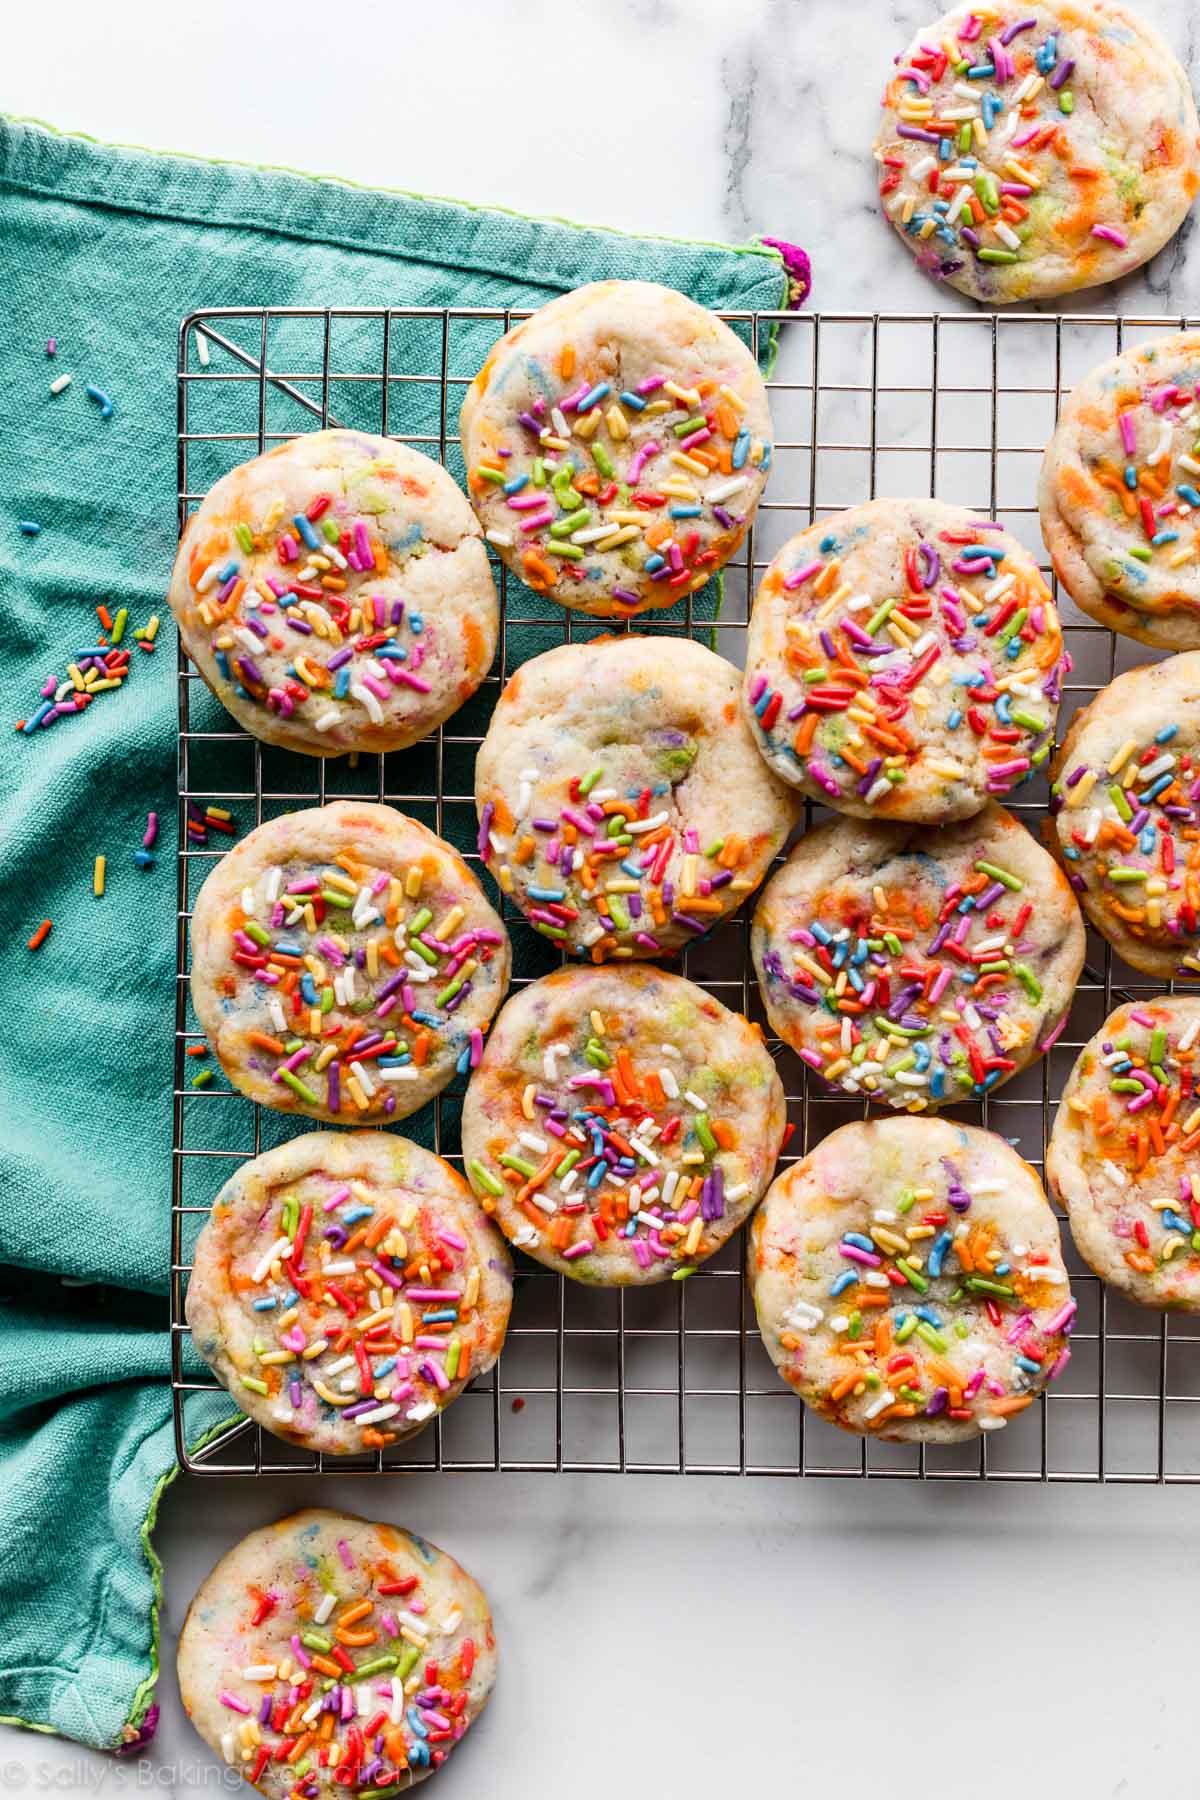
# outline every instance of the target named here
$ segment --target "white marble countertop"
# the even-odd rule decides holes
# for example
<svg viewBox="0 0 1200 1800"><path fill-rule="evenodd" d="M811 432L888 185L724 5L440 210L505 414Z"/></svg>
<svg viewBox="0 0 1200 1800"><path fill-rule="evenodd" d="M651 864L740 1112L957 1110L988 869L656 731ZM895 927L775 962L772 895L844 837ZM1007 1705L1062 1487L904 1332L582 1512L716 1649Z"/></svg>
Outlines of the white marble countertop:
<svg viewBox="0 0 1200 1800"><path fill-rule="evenodd" d="M302 1483L179 1480L164 1501L157 1541L165 1566L163 1724L149 1756L124 1766L58 1741L0 1729L0 1787L65 1793L220 1790L227 1779L182 1718L173 1678L173 1640L198 1579L241 1532L309 1499L397 1517L446 1546L483 1580L496 1605L504 1668L492 1710L430 1792L504 1800L568 1793L575 1799L710 1800L775 1784L822 1795L864 1786L931 1791L943 1769L972 1800L1028 1795L1031 1800L1173 1800L1195 1787L1188 1714L1180 1705L1200 1598L1200 1566L1187 1549L1197 1500L1185 1490L943 1486L631 1477L424 1477ZM960 308L971 304L925 281L878 216L869 150L890 58L929 14L916 0L566 0L448 0L438 7L363 0L343 15L311 0L209 0L197 7L124 0L116 9L59 0L49 15L29 6L7 15L0 106L110 139L266 162L648 231L743 240L755 231L802 242L814 259L816 304L828 310ZM1200 242L1194 219L1174 245L1119 290L1067 298L1067 310L1175 311L1197 306ZM1143 0L1143 7L1200 78L1200 41L1188 0Z"/></svg>

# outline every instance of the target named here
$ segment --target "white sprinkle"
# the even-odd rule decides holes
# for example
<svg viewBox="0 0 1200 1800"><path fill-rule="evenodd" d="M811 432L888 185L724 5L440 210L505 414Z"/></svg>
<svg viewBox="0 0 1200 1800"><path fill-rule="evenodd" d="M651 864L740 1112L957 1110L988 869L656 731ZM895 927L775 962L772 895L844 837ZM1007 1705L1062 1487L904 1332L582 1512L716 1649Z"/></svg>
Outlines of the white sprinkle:
<svg viewBox="0 0 1200 1800"><path fill-rule="evenodd" d="M485 533L486 541L497 548L511 548L515 542L512 532L494 529L490 529Z"/></svg>
<svg viewBox="0 0 1200 1800"><path fill-rule="evenodd" d="M679 1085L674 1074L669 1068L664 1067L659 1069L658 1074L660 1082L667 1097L673 1100L678 1098L680 1092Z"/></svg>
<svg viewBox="0 0 1200 1800"><path fill-rule="evenodd" d="M870 1421L894 1403L895 1397L886 1387L869 1406L864 1409L863 1418Z"/></svg>
<svg viewBox="0 0 1200 1800"><path fill-rule="evenodd" d="M253 1284L259 1284L265 1280L275 1259L289 1249L291 1239L282 1235L265 1254L252 1273L251 1280Z"/></svg>
<svg viewBox="0 0 1200 1800"><path fill-rule="evenodd" d="M274 1681L277 1673L277 1665L272 1663L245 1666L240 1672L242 1679L254 1682Z"/></svg>
<svg viewBox="0 0 1200 1800"><path fill-rule="evenodd" d="M352 682L349 688L349 694L363 705L373 723L382 723L384 716L382 708L376 696L360 683Z"/></svg>
<svg viewBox="0 0 1200 1800"><path fill-rule="evenodd" d="M350 1068L352 1074L356 1076L368 1098L373 1097L378 1090L375 1080L367 1071L364 1065L357 1061L351 1061Z"/></svg>
<svg viewBox="0 0 1200 1800"><path fill-rule="evenodd" d="M288 1028L286 1017L282 1006L277 997L271 995L268 1000L268 1009L274 1026L277 1032L286 1033Z"/></svg>
<svg viewBox="0 0 1200 1800"><path fill-rule="evenodd" d="M720 504L749 485L749 478L744 476L736 476L710 487L704 492L704 499L709 504Z"/></svg>
<svg viewBox="0 0 1200 1800"><path fill-rule="evenodd" d="M684 1091L684 1098L693 1107L702 1112L707 1112L707 1103L693 1091L689 1089Z"/></svg>
<svg viewBox="0 0 1200 1800"><path fill-rule="evenodd" d="M399 1412L399 1404L394 1402L388 1402L361 1414L357 1414L354 1423L361 1425L372 1424L392 1417Z"/></svg>
<svg viewBox="0 0 1200 1800"><path fill-rule="evenodd" d="M314 721L314 728L322 732L329 730L339 722L341 716L339 710L335 708L330 708L318 716Z"/></svg>
<svg viewBox="0 0 1200 1800"><path fill-rule="evenodd" d="M822 1322L823 1314L819 1308L801 1299L795 1299L784 1315L784 1320L787 1325L799 1331L811 1331Z"/></svg>
<svg viewBox="0 0 1200 1800"><path fill-rule="evenodd" d="M377 1067L377 1072L382 1080L389 1083L404 1082L414 1082L418 1080L420 1071L414 1064L397 1064L392 1066Z"/></svg>
<svg viewBox="0 0 1200 1800"><path fill-rule="evenodd" d="M50 392L54 395L61 393L71 384L72 378L71 374L62 374L50 385Z"/></svg>

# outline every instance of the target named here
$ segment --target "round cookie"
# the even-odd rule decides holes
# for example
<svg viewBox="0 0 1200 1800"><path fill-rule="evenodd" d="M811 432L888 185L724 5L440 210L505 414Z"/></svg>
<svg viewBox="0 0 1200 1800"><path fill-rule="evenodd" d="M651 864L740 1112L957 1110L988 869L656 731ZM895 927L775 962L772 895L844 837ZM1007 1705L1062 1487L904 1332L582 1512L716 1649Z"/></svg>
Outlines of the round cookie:
<svg viewBox="0 0 1200 1800"><path fill-rule="evenodd" d="M749 1023L690 982L652 966L565 968L517 992L504 1008L468 1089L462 1116L463 1157L474 1191L513 1243L547 1266L588 1284L611 1286L642 1284L686 1274L728 1239L755 1206L775 1167L787 1115L782 1085L760 1037Z"/></svg>
<svg viewBox="0 0 1200 1800"><path fill-rule="evenodd" d="M1058 1225L1036 1173L998 1135L936 1118L898 1118L842 1126L773 1183L749 1230L748 1273L764 1344L779 1373L815 1411L848 1431L892 1441L950 1443L1001 1427L1025 1408L1065 1364L1075 1310L1062 1257Z"/></svg>
<svg viewBox="0 0 1200 1800"><path fill-rule="evenodd" d="M201 1738L259 1792L276 1800L343 1800L348 1793L398 1793L425 1779L442 1765L488 1702L497 1673L497 1651L490 1608L481 1588L454 1559L413 1532L321 1508L307 1508L253 1531L223 1556L195 1594L180 1634L176 1667L184 1709Z"/></svg>
<svg viewBox="0 0 1200 1800"><path fill-rule="evenodd" d="M216 483L184 528L168 595L184 647L213 693L243 727L264 741L317 756L402 749L429 735L476 691L491 665L498 634L498 603L479 524L450 475L431 459L391 439L345 430L327 430L299 437L236 468Z"/></svg>
<svg viewBox="0 0 1200 1800"><path fill-rule="evenodd" d="M1101 1278L1143 1306L1200 1313L1200 1098L1193 1085L1200 1028L1200 997L1166 997L1119 1007L1080 1053L1062 1095L1046 1157L1047 1180L1066 1211L1079 1253Z"/></svg>
<svg viewBox="0 0 1200 1800"><path fill-rule="evenodd" d="M1007 533L963 508L932 500L880 499L823 520L789 541L774 558L756 594L749 630L744 691L745 711L760 749L775 773L815 800L856 817L883 817L939 825L970 816L1025 781L1050 753L1063 673L1068 666L1052 597L1031 556Z"/></svg>
<svg viewBox="0 0 1200 1800"><path fill-rule="evenodd" d="M982 1097L1042 1055L1064 1026L1084 960L1085 931L1071 888L1053 859L1012 815L991 802L980 815L937 832L899 824L841 819L808 831L761 893L753 921L751 950L768 1017L776 1033L827 1081L845 1093L916 1112Z"/></svg>
<svg viewBox="0 0 1200 1800"><path fill-rule="evenodd" d="M1130 967L1165 980L1200 975L1200 665L1200 652L1191 652L1123 673L1074 716L1052 767L1050 836L1089 920Z"/></svg>
<svg viewBox="0 0 1200 1800"><path fill-rule="evenodd" d="M1200 331L1133 348L1095 369L1068 397L1042 463L1039 497L1042 531L1058 577L1078 606L1100 623L1154 647L1176 651L1200 649L1200 536L1196 528L1200 498Z"/></svg>
<svg viewBox="0 0 1200 1800"><path fill-rule="evenodd" d="M387 805L344 801L281 816L256 828L215 865L196 898L191 925L191 996L198 1020L231 1083L262 1105L340 1124L375 1124L412 1114L479 1059L484 1034L507 988L511 957L507 933L457 852L424 827Z"/></svg>
<svg viewBox="0 0 1200 1800"><path fill-rule="evenodd" d="M765 386L751 350L714 314L673 289L634 280L591 284L555 299L509 331L495 346L465 395L459 424L470 493L488 541L524 583L569 608L600 617L623 617L671 605L707 582L737 550L757 507L772 456L772 429Z"/></svg>
<svg viewBox="0 0 1200 1800"><path fill-rule="evenodd" d="M1152 257L1181 226L1200 183L1200 126L1187 76L1165 42L1145 20L1114 0L999 0L998 4L959 6L916 36L887 84L875 153L883 210L926 272L986 304L1026 301L1116 280Z"/></svg>
<svg viewBox="0 0 1200 1800"><path fill-rule="evenodd" d="M565 950L594 958L653 956L676 952L734 911L758 883L788 835L798 810L794 797L765 769L738 708L738 670L694 641L630 636L563 645L529 661L512 676L501 695L475 765L480 855L537 931Z"/></svg>
<svg viewBox="0 0 1200 1800"><path fill-rule="evenodd" d="M493 1367L503 1345L512 1300L512 1266L507 1246L477 1205L463 1179L441 1158L396 1134L308 1133L251 1160L225 1183L197 1240L185 1304L194 1345L245 1413L283 1440L329 1455L356 1455L410 1437L457 1398L469 1380Z"/></svg>

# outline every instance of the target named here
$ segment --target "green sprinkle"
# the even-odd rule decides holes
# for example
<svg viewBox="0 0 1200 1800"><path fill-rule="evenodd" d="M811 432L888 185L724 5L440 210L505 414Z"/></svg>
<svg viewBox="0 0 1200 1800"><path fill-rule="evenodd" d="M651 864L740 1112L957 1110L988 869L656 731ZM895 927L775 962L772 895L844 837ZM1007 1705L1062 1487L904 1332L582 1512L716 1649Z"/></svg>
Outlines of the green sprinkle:
<svg viewBox="0 0 1200 1800"><path fill-rule="evenodd" d="M904 1343L912 1336L917 1329L919 1322L914 1314L905 1314L903 1321L896 1331L894 1340L898 1343Z"/></svg>
<svg viewBox="0 0 1200 1800"><path fill-rule="evenodd" d="M1123 822L1127 823L1133 818L1133 812L1123 789L1118 783L1114 783L1108 787L1108 794Z"/></svg>
<svg viewBox="0 0 1200 1800"><path fill-rule="evenodd" d="M930 1324L926 1321L921 1321L917 1326L917 1333L934 1351L940 1354L946 1352L949 1347L945 1338Z"/></svg>
<svg viewBox="0 0 1200 1800"><path fill-rule="evenodd" d="M354 1681L360 1681L388 1669L396 1669L400 1659L396 1654L389 1653L378 1656L372 1660L358 1666L354 1671ZM416 1646L410 1646L413 1652L413 1659L415 1662L418 1651Z"/></svg>
<svg viewBox="0 0 1200 1800"><path fill-rule="evenodd" d="M474 1159L468 1165L469 1171L477 1186L495 1197L502 1197L505 1191L503 1184L495 1177L478 1160ZM579 1152L574 1152L577 1157Z"/></svg>
<svg viewBox="0 0 1200 1800"><path fill-rule="evenodd" d="M720 854L724 847L725 839L719 838L704 850L705 857L710 860L715 860Z"/></svg>
<svg viewBox="0 0 1200 1800"><path fill-rule="evenodd" d="M592 1066L602 1069L611 1067L612 1059L595 1038L589 1038L585 1048L585 1056Z"/></svg>
<svg viewBox="0 0 1200 1800"><path fill-rule="evenodd" d="M707 1113L697 1113L694 1117L693 1122L697 1136L705 1150L710 1154L714 1154L718 1147L717 1142L711 1130L709 1119Z"/></svg>
<svg viewBox="0 0 1200 1800"><path fill-rule="evenodd" d="M1073 93L1069 90L1064 89L1059 96L1059 103L1060 111L1065 115L1069 115L1073 112L1075 103Z"/></svg>
<svg viewBox="0 0 1200 1800"><path fill-rule="evenodd" d="M249 920L243 925L243 929L248 936L261 947L268 948L272 945L269 933L257 921Z"/></svg>
<svg viewBox="0 0 1200 1800"><path fill-rule="evenodd" d="M1165 1054L1167 1041L1166 1030L1161 1027L1155 1027L1152 1033L1149 1057L1151 1064L1161 1064Z"/></svg>
<svg viewBox="0 0 1200 1800"><path fill-rule="evenodd" d="M262 1396L267 1396L269 1392L267 1384L259 1378L250 1376L240 1376L240 1382L242 1386Z"/></svg>
<svg viewBox="0 0 1200 1800"><path fill-rule="evenodd" d="M910 1284L919 1292L927 1292L930 1284L928 1280L905 1258L896 1258L896 1267L903 1273Z"/></svg>
<svg viewBox="0 0 1200 1800"><path fill-rule="evenodd" d="M537 1172L536 1166L526 1159L518 1156L511 1152L506 1152L497 1159L501 1165L511 1169L527 1179L531 1179Z"/></svg>
<svg viewBox="0 0 1200 1800"><path fill-rule="evenodd" d="M672 1274L671 1279L675 1281L681 1281L685 1280L697 1272L695 1264L677 1269Z"/></svg>
<svg viewBox="0 0 1200 1800"><path fill-rule="evenodd" d="M325 1635L315 1630L310 1629L301 1634L301 1641L306 1648L322 1653L328 1653L332 1648L332 1640Z"/></svg>
<svg viewBox="0 0 1200 1800"><path fill-rule="evenodd" d="M461 1348L460 1340L456 1337L451 1339L447 1349L445 1364L445 1372L448 1378L452 1381L456 1378L460 1356Z"/></svg>
<svg viewBox="0 0 1200 1800"><path fill-rule="evenodd" d="M1038 734L1047 728L1047 722L1022 709L1011 708L1010 716L1013 721L1027 730Z"/></svg>
<svg viewBox="0 0 1200 1800"><path fill-rule="evenodd" d="M1035 1003L1040 1001L1042 997L1042 987L1033 972L1025 962L1014 962L1012 966L1013 972L1017 977L1030 999Z"/></svg>
<svg viewBox="0 0 1200 1800"><path fill-rule="evenodd" d="M1141 563L1150 563L1153 559L1153 551L1147 546L1130 546L1127 553Z"/></svg>
<svg viewBox="0 0 1200 1800"><path fill-rule="evenodd" d="M1015 1291L1011 1286L976 1276L963 1277L963 1285L969 1292L986 1294L1005 1299L1016 1299Z"/></svg>
<svg viewBox="0 0 1200 1800"><path fill-rule="evenodd" d="M919 1038L929 1035L935 1029L932 1024L927 1025L917 1028L903 1026L881 1016L876 1016L874 1022L877 1029L884 1035L894 1035L903 1038Z"/></svg>
<svg viewBox="0 0 1200 1800"><path fill-rule="evenodd" d="M586 796L591 792L603 775L603 765L598 765L593 769L579 782L578 789L580 795Z"/></svg>
<svg viewBox="0 0 1200 1800"><path fill-rule="evenodd" d="M465 977L460 973L435 996L435 1005L443 1007L461 990L465 982Z"/></svg>
<svg viewBox="0 0 1200 1800"><path fill-rule="evenodd" d="M550 543L545 546L546 554L574 561L582 561L585 552L581 546L567 543Z"/></svg>
<svg viewBox="0 0 1200 1800"><path fill-rule="evenodd" d="M899 603L899 596L885 599L865 627L868 635L874 635L886 622Z"/></svg>
<svg viewBox="0 0 1200 1800"><path fill-rule="evenodd" d="M326 888L321 890L320 897L326 904L342 910L350 910L355 903L356 895L347 895L339 890Z"/></svg>
<svg viewBox="0 0 1200 1800"><path fill-rule="evenodd" d="M915 1194L906 1188L896 1203L896 1210L902 1214L906 1214L915 1203Z"/></svg>
<svg viewBox="0 0 1200 1800"><path fill-rule="evenodd" d="M975 190L987 211L993 214L1000 210L1000 197L994 176L986 171L980 171L975 178L974 184Z"/></svg>
<svg viewBox="0 0 1200 1800"><path fill-rule="evenodd" d="M581 1151L577 1149L571 1149L563 1157L554 1170L555 1177L560 1179L568 1173L580 1159Z"/></svg>
<svg viewBox="0 0 1200 1800"><path fill-rule="evenodd" d="M568 934L565 928L551 926L540 921L535 923L535 929L542 935L555 940L565 940Z"/></svg>
<svg viewBox="0 0 1200 1800"><path fill-rule="evenodd" d="M540 455L534 459L531 467L530 478L533 485L539 489L546 487L546 472L544 459Z"/></svg>
<svg viewBox="0 0 1200 1800"><path fill-rule="evenodd" d="M299 1098L309 1105L318 1106L320 1102L316 1094L292 1071L281 1067L278 1072L281 1080L293 1090Z"/></svg>
<svg viewBox="0 0 1200 1800"><path fill-rule="evenodd" d="M121 607L115 616L112 629L110 633L110 641L113 646L119 645L122 640L126 627L128 616L128 608Z"/></svg>
<svg viewBox="0 0 1200 1800"><path fill-rule="evenodd" d="M995 264L1014 264L1018 259L1017 252L1010 250L1003 250L987 247L978 249L975 253L978 261Z"/></svg>
<svg viewBox="0 0 1200 1800"><path fill-rule="evenodd" d="M1141 1083L1131 1078L1125 1077L1114 1077L1110 1082L1110 1088L1112 1092L1137 1094L1143 1091Z"/></svg>
<svg viewBox="0 0 1200 1800"><path fill-rule="evenodd" d="M407 1645L400 1654L396 1670L397 1678L402 1681L410 1674L421 1653L420 1646ZM355 1671L356 1675L361 1675L362 1669Z"/></svg>
<svg viewBox="0 0 1200 1800"><path fill-rule="evenodd" d="M998 641L1001 645L1006 645L1022 628L1028 617L1028 608L1021 608L1013 617L1005 629L1001 632Z"/></svg>
<svg viewBox="0 0 1200 1800"><path fill-rule="evenodd" d="M1020 892L1025 884L1023 880L997 865L988 861L980 860L975 863L974 867L976 872L985 874L993 880L998 881L1011 892Z"/></svg>
<svg viewBox="0 0 1200 1800"><path fill-rule="evenodd" d="M602 475L607 479L611 480L615 474L615 468L606 450L602 444L597 441L591 445L592 459Z"/></svg>
<svg viewBox="0 0 1200 1800"><path fill-rule="evenodd" d="M428 948L419 938L410 938L408 945L408 950L416 954L425 962L431 966L436 966L438 959L437 953Z"/></svg>
<svg viewBox="0 0 1200 1800"><path fill-rule="evenodd" d="M619 895L611 894L606 896L611 917L618 930L627 932L631 927L631 919L623 900Z"/></svg>
<svg viewBox="0 0 1200 1800"><path fill-rule="evenodd" d="M327 986L321 990L319 1009L322 1015L328 1014L333 1009L335 998L332 986Z"/></svg>
<svg viewBox="0 0 1200 1800"><path fill-rule="evenodd" d="M550 535L556 538L567 537L574 531L587 525L593 517L591 508L584 506L554 521L550 528Z"/></svg>
<svg viewBox="0 0 1200 1800"><path fill-rule="evenodd" d="M1127 884L1145 882L1148 878L1148 871L1129 866L1119 866L1108 869L1108 878L1115 882Z"/></svg>
<svg viewBox="0 0 1200 1800"><path fill-rule="evenodd" d="M191 1080L190 1086L194 1089L198 1089L208 1086L211 1082L213 1078L213 1072L209 1069L205 1069L196 1074Z"/></svg>
<svg viewBox="0 0 1200 1800"><path fill-rule="evenodd" d="M497 470L484 466L480 466L475 470L478 476L496 485L504 485L506 478L505 471Z"/></svg>
<svg viewBox="0 0 1200 1800"><path fill-rule="evenodd" d="M848 1336L852 1339L856 1339L861 1335L863 1322L861 1311L856 1310L849 1315L848 1326Z"/></svg>
<svg viewBox="0 0 1200 1800"><path fill-rule="evenodd" d="M246 522L242 521L235 526L235 535L240 546L246 554L252 553L254 546L253 534Z"/></svg>

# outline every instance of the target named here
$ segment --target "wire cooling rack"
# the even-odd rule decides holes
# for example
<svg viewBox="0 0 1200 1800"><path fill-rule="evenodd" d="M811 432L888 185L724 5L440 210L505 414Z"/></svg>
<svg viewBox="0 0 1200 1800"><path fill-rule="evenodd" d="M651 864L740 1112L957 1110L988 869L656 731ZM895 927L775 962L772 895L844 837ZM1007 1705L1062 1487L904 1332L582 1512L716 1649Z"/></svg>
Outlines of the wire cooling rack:
<svg viewBox="0 0 1200 1800"><path fill-rule="evenodd" d="M603 628L533 596L498 567L502 620L497 662L479 694L423 746L334 764L268 748L235 728L180 652L178 977L173 1141L171 1323L175 1432L180 1463L199 1475L452 1470L626 1471L834 1477L1164 1483L1200 1481L1200 1321L1136 1309L1084 1268L1063 1228L1079 1311L1072 1360L1060 1384L1003 1431L962 1447L898 1446L851 1438L807 1412L765 1357L741 1276L741 1234L688 1281L625 1291L587 1290L520 1257L512 1321L501 1361L423 1434L387 1451L336 1460L291 1448L242 1418L199 1435L221 1417L219 1389L192 1349L183 1310L192 1246L218 1188L244 1159L313 1125L264 1112L218 1079L197 1090L188 1046L203 1039L188 1002L188 920L197 889L228 840L188 843L187 808L225 807L243 832L276 813L349 795L386 801L416 815L474 859L473 758L502 682L528 656ZM1091 367L1126 346L1195 324L1185 316L726 313L755 352L777 349L769 385L777 448L767 493L718 606L711 589L627 629L697 637L741 664L752 590L781 543L815 519L874 496L938 495L996 516L1046 564L1035 512L1037 471L1063 395ZM521 314L497 309L206 309L182 321L178 365L179 526L226 469L302 431L340 424L392 434L440 460L462 479L456 424L463 391L494 340ZM1000 1132L1040 1169L1058 1098L1077 1053L1117 1002L1156 992L1089 930L1087 963L1067 1029L1050 1055L986 1099L950 1115ZM684 973L767 1028L747 954L750 906L684 955ZM1060 593L1066 641L1074 661L1059 722L1146 652L1083 618ZM796 1128L786 1162L864 1109L832 1096L768 1030ZM401 1128L459 1164L460 1082ZM549 948L506 902L518 984L551 967ZM1036 832L1045 816L1045 782L1019 789L1014 808Z"/></svg>

